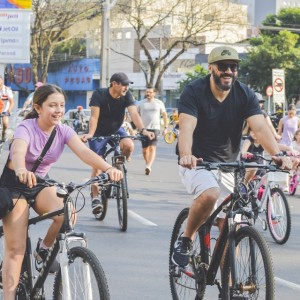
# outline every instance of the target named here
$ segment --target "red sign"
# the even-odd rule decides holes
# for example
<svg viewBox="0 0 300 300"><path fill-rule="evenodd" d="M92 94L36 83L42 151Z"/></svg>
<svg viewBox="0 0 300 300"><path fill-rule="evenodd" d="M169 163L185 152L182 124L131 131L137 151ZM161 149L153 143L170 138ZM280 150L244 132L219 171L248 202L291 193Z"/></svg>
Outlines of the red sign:
<svg viewBox="0 0 300 300"><path fill-rule="evenodd" d="M274 81L274 88L277 92L281 92L282 91L284 87L283 80L280 78L276 78Z"/></svg>
<svg viewBox="0 0 300 300"><path fill-rule="evenodd" d="M266 89L266 95L268 96L272 96L273 92L273 90L272 86L268 86Z"/></svg>

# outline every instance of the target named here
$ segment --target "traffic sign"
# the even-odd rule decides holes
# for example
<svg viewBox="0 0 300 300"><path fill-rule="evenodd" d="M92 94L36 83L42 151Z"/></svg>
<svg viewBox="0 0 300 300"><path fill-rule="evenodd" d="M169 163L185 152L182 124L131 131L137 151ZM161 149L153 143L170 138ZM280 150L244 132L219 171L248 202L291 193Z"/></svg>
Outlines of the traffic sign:
<svg viewBox="0 0 300 300"><path fill-rule="evenodd" d="M284 103L285 101L285 78L284 69L273 69L272 72L273 90L273 99L274 103Z"/></svg>
<svg viewBox="0 0 300 300"><path fill-rule="evenodd" d="M268 86L266 89L266 95L270 97L270 95L271 97L273 93L273 89L272 86Z"/></svg>

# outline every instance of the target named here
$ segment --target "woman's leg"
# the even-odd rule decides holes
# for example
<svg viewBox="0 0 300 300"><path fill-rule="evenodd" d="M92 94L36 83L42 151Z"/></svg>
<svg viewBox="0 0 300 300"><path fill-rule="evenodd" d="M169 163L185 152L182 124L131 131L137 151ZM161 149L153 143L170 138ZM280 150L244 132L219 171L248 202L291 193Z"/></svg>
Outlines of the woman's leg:
<svg viewBox="0 0 300 300"><path fill-rule="evenodd" d="M28 205L25 199L19 199L13 209L8 215L4 217L3 222L4 233L5 239L5 250L3 264L2 274L4 297L5 300L14 300L16 290L19 280L20 273L25 251L26 243L27 230L28 218Z"/></svg>
<svg viewBox="0 0 300 300"><path fill-rule="evenodd" d="M37 196L35 201L34 210L40 215L54 211L63 208L63 199L57 197L56 192L56 187L47 187L42 190ZM43 241L43 242L46 247L50 247L52 246L59 231L63 223L63 216L56 216L52 218L53 222L50 226Z"/></svg>

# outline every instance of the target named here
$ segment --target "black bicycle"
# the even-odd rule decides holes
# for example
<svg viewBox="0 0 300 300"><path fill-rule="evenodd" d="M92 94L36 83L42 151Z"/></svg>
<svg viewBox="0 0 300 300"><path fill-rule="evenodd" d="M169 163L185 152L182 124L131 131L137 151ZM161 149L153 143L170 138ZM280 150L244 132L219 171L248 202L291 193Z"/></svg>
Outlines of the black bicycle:
<svg viewBox="0 0 300 300"><path fill-rule="evenodd" d="M110 299L109 290L105 274L101 265L97 257L91 250L87 248L87 240L85 234L74 230L74 215L76 210L79 211L76 207L77 198L79 194L83 195L81 190L95 183L101 186L108 183L109 178L105 173L93 178L82 184L78 184L70 183L66 185L51 179L46 180L39 178L38 181L40 185L51 186L57 187L57 195L64 199L64 208L40 216L34 217L29 219L27 232L26 249L21 271L20 280L17 289L16 299L21 300L36 299L38 300L45 299L44 286L46 280L49 274L52 263L58 258L60 269L55 273L53 289L53 299L76 300L88 300L95 299L106 300ZM42 267L36 275L34 269L34 264L35 260L32 254L31 240L29 227L57 215L64 215L64 222L53 246L50 250L47 258ZM0 294L0 298L3 299L2 280L3 245L0 245L0 257L1 261L0 276L1 285ZM4 242L3 226L0 226L0 244ZM70 195L74 191L78 192L76 198L72 199Z"/></svg>
<svg viewBox="0 0 300 300"><path fill-rule="evenodd" d="M103 157L106 161L110 154L112 154L112 166L123 172L123 179L118 182L114 182L114 185L109 184L108 186L105 185L101 188L99 197L100 197L102 204L102 208L101 213L95 214L95 218L100 221L104 220L107 212L108 206L108 199L117 199L117 206L119 225L121 231L126 232L128 225L128 201L129 195L127 178L126 157L121 154L120 141L124 138L129 138L133 140L144 140L148 138L141 135L121 137L121 136L117 134L112 134L114 135L106 136L95 137L90 140L107 140L110 147L108 148Z"/></svg>
<svg viewBox="0 0 300 300"><path fill-rule="evenodd" d="M234 192L229 195L198 230L195 236L189 264L186 268L177 267L172 261L174 245L179 235L184 231L189 211L188 207L183 209L176 219L171 238L169 257L169 272L170 286L173 299L180 300L194 299L199 300L204 298L206 286L216 284L219 290L219 299L259 299L270 300L275 299L274 290L274 276L270 251L265 240L253 226L254 218L246 187L243 183L245 168L257 168L275 172L279 168L273 165L256 165L238 162L230 163L203 163L198 167L208 170L219 170L230 171L234 177ZM212 254L211 252L212 241L211 230L217 216L222 210L225 214L225 221L216 240ZM215 279L220 265L221 281Z"/></svg>

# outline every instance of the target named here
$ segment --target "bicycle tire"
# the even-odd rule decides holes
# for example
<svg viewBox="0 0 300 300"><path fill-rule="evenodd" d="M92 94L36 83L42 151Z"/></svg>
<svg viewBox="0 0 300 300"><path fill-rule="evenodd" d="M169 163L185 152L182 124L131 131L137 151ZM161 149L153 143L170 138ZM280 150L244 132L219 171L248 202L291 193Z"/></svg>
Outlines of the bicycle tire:
<svg viewBox="0 0 300 300"><path fill-rule="evenodd" d="M289 238L291 230L291 215L289 205L286 197L282 190L278 188L272 188L270 192L271 192L271 200L269 197L267 201L266 217L270 233L275 242L279 244L285 244Z"/></svg>
<svg viewBox="0 0 300 300"><path fill-rule="evenodd" d="M4 235L2 235L4 234L0 235L0 299L4 299L3 293L2 278L2 266L4 254Z"/></svg>
<svg viewBox="0 0 300 300"><path fill-rule="evenodd" d="M178 273L176 265L172 261L172 256L175 243L178 237L184 229L186 225L186 221L189 213L189 208L184 208L179 214L175 222L172 232L170 244L169 255L169 276L170 288L173 300L186 300L191 299L196 300L200 300L204 299L204 297L206 286L206 280L205 275L201 284L197 283L194 279L188 276L183 273ZM195 250L199 255L200 251L200 244L199 237L196 233L195 238L193 245L193 251ZM194 272L192 267L189 263L185 270L191 274L195 273ZM199 256L196 260L200 260Z"/></svg>
<svg viewBox="0 0 300 300"><path fill-rule="evenodd" d="M74 247L69 250L69 267L70 287L71 299L76 300L85 300L90 299L109 300L110 298L109 290L106 277L102 267L98 259L94 253L90 250L86 248L82 247ZM63 286L62 282L61 269L56 274L54 279L53 292L53 300L63 300ZM92 280L87 283L92 285L89 287L83 285L88 277ZM89 268L88 276L85 276L87 272L82 272L87 264ZM91 292L93 295L86 295L87 291Z"/></svg>
<svg viewBox="0 0 300 300"><path fill-rule="evenodd" d="M108 206L108 197L106 191L101 191L100 195L102 204L102 211L98 214L94 214L95 218L100 221L104 220L105 216L106 217Z"/></svg>
<svg viewBox="0 0 300 300"><path fill-rule="evenodd" d="M175 141L176 137L176 135L173 131L169 131L164 135L164 139L167 144L171 144Z"/></svg>
<svg viewBox="0 0 300 300"><path fill-rule="evenodd" d="M240 228L235 235L235 240L236 254L235 252L236 276L237 280L235 290L231 286L231 279L230 277L231 271L229 255L229 247L226 247L225 258L222 273L222 290L221 292L223 300L240 299L254 299L275 300L275 288L273 268L270 251L265 240L256 229L250 226L246 226ZM255 269L252 271L249 269Z"/></svg>
<svg viewBox="0 0 300 300"><path fill-rule="evenodd" d="M126 174L125 174L123 165L121 164L117 164L116 167L119 170L123 172L123 177L120 182L120 187L117 187L116 195L119 225L121 231L124 232L127 230L128 223L128 219L127 196L127 191L125 179Z"/></svg>

